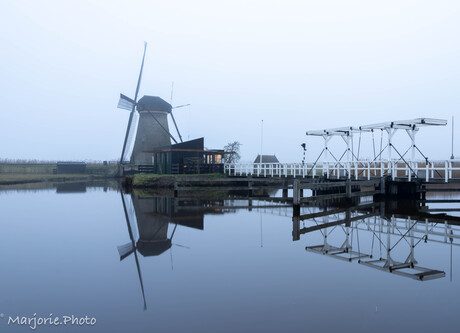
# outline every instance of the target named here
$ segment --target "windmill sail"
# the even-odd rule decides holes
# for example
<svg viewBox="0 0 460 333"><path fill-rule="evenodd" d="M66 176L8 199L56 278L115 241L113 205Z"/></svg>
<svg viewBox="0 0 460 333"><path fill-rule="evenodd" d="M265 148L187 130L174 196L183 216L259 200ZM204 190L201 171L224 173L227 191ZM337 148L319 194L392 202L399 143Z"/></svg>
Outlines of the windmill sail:
<svg viewBox="0 0 460 333"><path fill-rule="evenodd" d="M127 257L128 256L135 251L135 249L132 244L132 242L130 242L128 243L123 245L117 246L120 258L120 261Z"/></svg>
<svg viewBox="0 0 460 333"><path fill-rule="evenodd" d="M135 105L135 101L126 96L122 94L120 94L120 98L118 103L117 108L123 109L131 111L132 110L134 105Z"/></svg>
<svg viewBox="0 0 460 333"><path fill-rule="evenodd" d="M125 106L129 102L133 103L130 105L132 106L130 116L128 123L127 129L123 146L120 161L120 170L122 170L122 166L125 155L126 148L128 140L129 134L132 124L133 116L135 112L136 103L140 86L142 75L144 64L147 43L144 43L144 49L142 61L139 75L135 94L134 100L132 100L125 96L121 94L120 96L120 100L123 100L122 105ZM120 102L119 100L119 104L120 106Z"/></svg>
<svg viewBox="0 0 460 333"><path fill-rule="evenodd" d="M126 148L124 152L124 154L122 158L122 161L128 161L133 149L134 145L134 140L137 129L139 118L139 114L137 113L133 113L133 117L128 131L128 135L126 144Z"/></svg>
<svg viewBox="0 0 460 333"><path fill-rule="evenodd" d="M147 307L144 288L140 266L137 254L135 242L129 218L129 215L124 196L122 192L120 192L123 206L124 209L125 217L131 242L131 249L129 249L129 245L125 244L118 247L118 251L120 255L120 260L122 260L126 257L132 253L134 253L135 260L139 279L142 294L144 303L144 311Z"/></svg>

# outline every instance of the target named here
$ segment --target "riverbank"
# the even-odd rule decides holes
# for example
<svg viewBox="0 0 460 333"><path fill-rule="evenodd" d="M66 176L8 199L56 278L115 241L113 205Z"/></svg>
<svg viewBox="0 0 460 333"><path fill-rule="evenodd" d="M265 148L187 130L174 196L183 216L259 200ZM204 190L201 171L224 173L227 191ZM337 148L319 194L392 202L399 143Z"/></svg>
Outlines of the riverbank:
<svg viewBox="0 0 460 333"><path fill-rule="evenodd" d="M222 179L226 179L226 175L220 174L204 174L198 175L194 174L186 175L169 175L147 174L133 174L135 175L130 175L123 178L122 183L127 186L131 186L134 188L173 188L177 182L192 182L195 184L203 183L210 184L211 187L219 183L222 183Z"/></svg>
<svg viewBox="0 0 460 333"><path fill-rule="evenodd" d="M179 175L138 174L126 176L122 179L123 186L141 189L157 188L180 189L187 189L191 190L204 187L236 187L234 186L244 187L248 189L252 186L251 183L258 186L278 186L284 183L285 179L276 178L254 179L246 177L229 177L224 174L219 174L201 174Z"/></svg>
<svg viewBox="0 0 460 333"><path fill-rule="evenodd" d="M88 181L104 179L112 179L117 177L117 166L104 164L87 164L85 173L63 174L56 174L56 163L0 163L0 186L8 186L24 184L43 183L76 182L74 181Z"/></svg>
<svg viewBox="0 0 460 333"><path fill-rule="evenodd" d="M108 179L114 177L108 177L104 175L97 175L75 174L56 175L50 174L0 174L0 185L6 186L11 185L25 184L47 182L56 183L60 182L87 181L102 179Z"/></svg>

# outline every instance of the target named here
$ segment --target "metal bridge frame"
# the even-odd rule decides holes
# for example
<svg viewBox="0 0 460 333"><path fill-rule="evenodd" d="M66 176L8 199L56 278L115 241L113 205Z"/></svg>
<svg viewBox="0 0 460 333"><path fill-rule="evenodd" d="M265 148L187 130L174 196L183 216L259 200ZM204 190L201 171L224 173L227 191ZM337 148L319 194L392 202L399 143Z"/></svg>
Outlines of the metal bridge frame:
<svg viewBox="0 0 460 333"><path fill-rule="evenodd" d="M454 167L454 162L460 162L460 160L429 161L416 144L416 135L421 127L434 126L447 126L447 121L442 119L424 118L418 118L409 120L386 122L355 127L354 126L311 131L306 132L306 136L318 136L324 139L324 147L314 163L260 163L238 164L225 164L224 170L228 175L274 177L316 177L319 171L328 178L332 176L338 178L367 178L391 175L393 180L399 176L397 171L402 171L409 181L413 178L424 178L426 182L432 179L442 179L447 183L453 176L453 171L460 171L460 167ZM359 159L359 147L357 157L353 150L353 135L372 132L377 130L387 133L387 144L376 156L374 142L374 159ZM393 143L393 137L398 130L405 130L411 141L410 147L402 154L397 150ZM329 143L333 137L341 137L346 145L345 150L338 160L330 151ZM424 160L416 160L415 155L418 150ZM387 149L387 158L383 160L382 155ZM410 160L404 157L411 150ZM392 150L397 154L396 159L392 157ZM317 164L323 155L322 165ZM329 155L333 157L335 161L330 161ZM342 161L345 155L347 160Z"/></svg>
<svg viewBox="0 0 460 333"><path fill-rule="evenodd" d="M323 243L318 245L311 245L306 247L307 251L324 255L349 262L356 260L361 264L372 268L419 280L427 280L445 277L446 272L419 266L415 256L415 248L421 242L434 242L446 244L451 246L460 246L460 230L457 226L449 225L446 220L440 227L437 221L431 221L427 218L422 220L408 216L400 219L394 215L390 217L381 216L378 207L376 212L367 214L363 211L366 205L361 205L353 208L332 210L328 216L327 212L310 214L300 217L293 217L293 241L300 240L300 235L318 231L322 233ZM370 253L363 252L360 247L358 231L373 233ZM409 253L404 261L397 261L392 256L393 250L398 244L402 244L404 239L409 247ZM338 246L331 245L328 241L330 235L335 229L343 231L345 238L342 245ZM353 250L353 245L350 241L350 233L356 232L358 251ZM315 223L316 226L300 228L300 219L304 223L308 221ZM380 256L373 254L374 248L380 248ZM321 222L317 221L318 216L323 218ZM391 241L392 237L396 237L396 242ZM368 211L372 211L371 207L367 207ZM386 234L386 243L383 239ZM360 206L362 211L358 210ZM421 228L417 227L422 224ZM376 241L374 244L374 236Z"/></svg>
<svg viewBox="0 0 460 333"><path fill-rule="evenodd" d="M405 166L409 168L410 172L405 171L410 179L413 174L416 178L418 176L414 170L415 154L416 148L425 159L426 164L428 164L428 159L420 150L416 145L415 137L421 127L432 126L443 126L447 125L447 121L442 119L422 118L415 118L417 119L398 121L386 122L356 127L351 126L347 127L337 128L306 132L306 136L321 136L324 140L325 146L320 155L324 152L324 158L323 162L326 166L326 175L329 177L328 143L333 136L341 136L347 145L346 152L347 159L346 162L348 179L352 176L350 170L351 166L350 162L354 162L355 172L355 176L358 176L356 168L358 164L364 164L358 161L359 157L359 150L357 157L350 148L350 143L353 139L353 135L356 133L362 134L364 132L374 132L374 130L379 130L387 132L387 137L388 143L374 158L372 162L379 161L382 169L382 162L387 163L388 174L393 174L398 172L394 170L395 164L391 157L393 148L400 158L396 161L396 165L400 160L404 161ZM398 129L406 131L411 140L411 146L402 156L393 144L392 139ZM411 158L408 162L403 158L409 149L411 150ZM388 156L387 161L383 161L382 154L387 149ZM339 163L345 152L337 162ZM350 151L351 153L351 161L350 158Z"/></svg>

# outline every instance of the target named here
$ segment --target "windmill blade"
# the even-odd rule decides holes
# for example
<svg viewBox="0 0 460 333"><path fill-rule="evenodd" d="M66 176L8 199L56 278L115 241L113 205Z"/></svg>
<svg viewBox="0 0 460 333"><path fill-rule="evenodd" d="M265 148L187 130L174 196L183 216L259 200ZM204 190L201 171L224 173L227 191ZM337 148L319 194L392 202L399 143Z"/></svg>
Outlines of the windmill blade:
<svg viewBox="0 0 460 333"><path fill-rule="evenodd" d="M126 132L123 146L120 161L120 168L121 168L123 161L123 160L125 153L126 145L128 140L129 130L131 126L132 121L135 110L138 94L140 86L142 75L144 63L147 44L148 43L144 42L144 49L142 61L136 89L135 96L133 102Z"/></svg>
<svg viewBox="0 0 460 333"><path fill-rule="evenodd" d="M191 249L191 247L187 246L174 243L173 244L173 245L184 248L189 249Z"/></svg>
<svg viewBox="0 0 460 333"><path fill-rule="evenodd" d="M181 105L173 107L171 108L174 109L180 108L192 105L190 104L184 104L186 105Z"/></svg>
<svg viewBox="0 0 460 333"><path fill-rule="evenodd" d="M130 154L132 151L134 144L135 132L136 134L139 117L139 113L135 112L134 111L131 123L131 125L128 131L128 137L125 150L124 152L123 161L129 159Z"/></svg>
<svg viewBox="0 0 460 333"><path fill-rule="evenodd" d="M127 225L129 236L131 241L131 245L135 250L135 242L131 226L129 219L128 212L126 207L126 203L122 191L120 191L122 201L124 212L125 218Z"/></svg>
<svg viewBox="0 0 460 333"><path fill-rule="evenodd" d="M141 65L140 73L138 78L138 82L137 85L134 99L134 103L138 102L137 101L138 94L140 86L143 70L144 63L146 50L147 44L148 43L144 42L144 50L143 57Z"/></svg>
<svg viewBox="0 0 460 333"><path fill-rule="evenodd" d="M170 104L172 107L173 103L172 105L173 99L173 94L174 86L174 82L172 82L171 93L170 100Z"/></svg>
<svg viewBox="0 0 460 333"><path fill-rule="evenodd" d="M142 277L140 266L138 258L134 239L131 226L129 220L128 212L126 206L125 200L122 192L120 192L124 210L125 218L127 223L128 231L131 241L131 246L133 250L135 258L136 265L139 279L144 303L144 310L148 309L147 308L145 295ZM127 244L122 247L125 247L129 244ZM120 250L119 248L119 252L120 254Z"/></svg>
<svg viewBox="0 0 460 333"><path fill-rule="evenodd" d="M173 238L178 224L176 223L174 227L173 231L170 237L171 243Z"/></svg>
<svg viewBox="0 0 460 333"><path fill-rule="evenodd" d="M129 242L129 243L122 245L121 245L117 247L120 257L120 261L121 261L127 257L132 253L135 251L135 247L133 247L132 242Z"/></svg>
<svg viewBox="0 0 460 333"><path fill-rule="evenodd" d="M171 271L173 271L173 261L172 246L170 249L170 257L171 267Z"/></svg>
<svg viewBox="0 0 460 333"><path fill-rule="evenodd" d="M171 109L171 113L170 113L174 124L179 137L181 142L183 142L182 137L180 133L174 117Z"/></svg>
<svg viewBox="0 0 460 333"><path fill-rule="evenodd" d="M170 113L174 124L179 137L180 141L183 142L182 137L180 133L176 122L174 116L172 112L172 108L173 110L174 108L173 106L171 109L171 111ZM174 86L174 82L172 82L171 93L170 103L171 107L173 104L173 96ZM182 107L187 105L182 105L178 107Z"/></svg>
<svg viewBox="0 0 460 333"><path fill-rule="evenodd" d="M128 110L132 110L132 109L135 104L134 100L133 100L126 96L122 94L120 94L120 98L118 103L117 108Z"/></svg>
<svg viewBox="0 0 460 333"><path fill-rule="evenodd" d="M142 293L144 305L144 312L147 308L145 294L143 283L142 276L140 268L140 266L138 258L137 251L134 252L138 275L139 279Z"/></svg>

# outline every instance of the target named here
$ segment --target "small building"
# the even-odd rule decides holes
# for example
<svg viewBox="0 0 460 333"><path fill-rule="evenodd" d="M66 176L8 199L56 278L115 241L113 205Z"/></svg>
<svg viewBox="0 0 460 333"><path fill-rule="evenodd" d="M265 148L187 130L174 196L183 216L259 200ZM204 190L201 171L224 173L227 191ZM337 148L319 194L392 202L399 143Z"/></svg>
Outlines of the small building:
<svg viewBox="0 0 460 333"><path fill-rule="evenodd" d="M216 149L212 150L204 149L204 138L200 138L168 146L160 147L154 150L144 151L152 154L152 167L150 172L158 174L189 174L212 173L224 173L223 157L225 153L224 150L220 150Z"/></svg>
<svg viewBox="0 0 460 333"><path fill-rule="evenodd" d="M254 161L255 166L254 167L254 171L253 169L254 174L264 174L268 173L271 168L273 168L273 165L279 163L279 161L275 155L262 155L261 159L261 155L258 155Z"/></svg>
<svg viewBox="0 0 460 333"><path fill-rule="evenodd" d="M57 166L56 171L57 174L82 174L86 173L86 163L84 162L66 162L60 161L62 162L57 162Z"/></svg>

